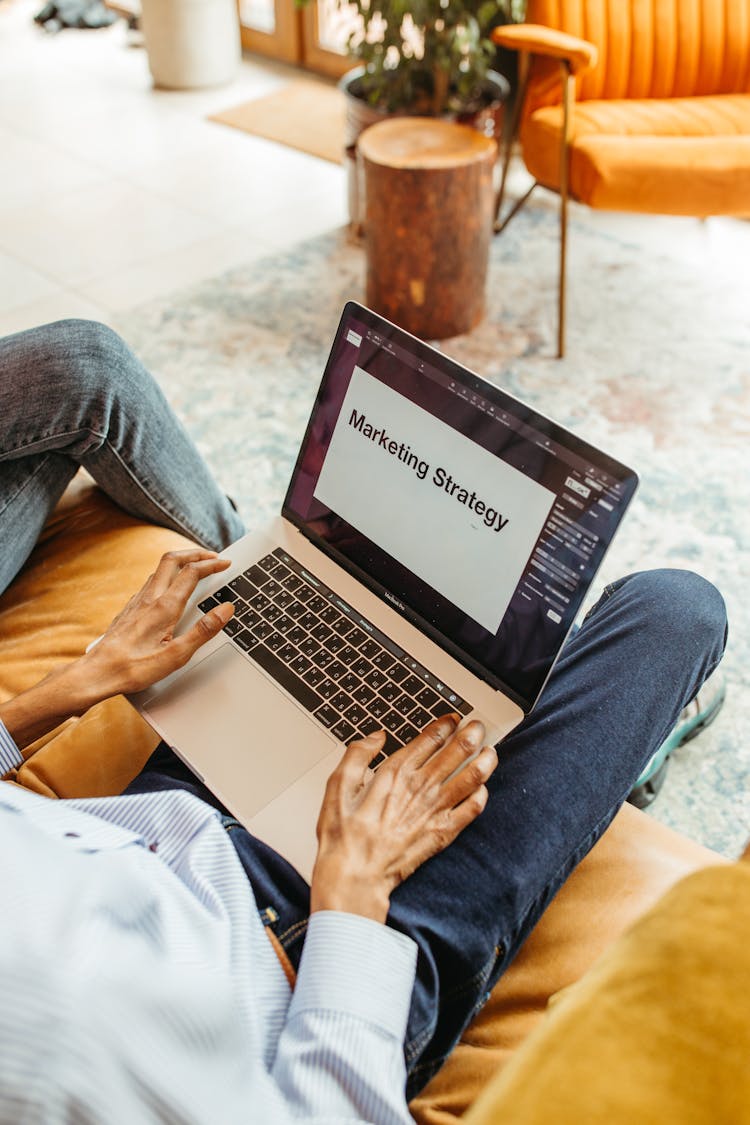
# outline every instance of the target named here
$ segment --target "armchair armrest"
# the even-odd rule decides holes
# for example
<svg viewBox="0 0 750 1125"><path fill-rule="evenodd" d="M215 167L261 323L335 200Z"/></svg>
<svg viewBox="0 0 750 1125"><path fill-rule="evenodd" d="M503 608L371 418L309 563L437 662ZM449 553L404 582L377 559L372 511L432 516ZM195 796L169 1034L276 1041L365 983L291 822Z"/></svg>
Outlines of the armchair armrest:
<svg viewBox="0 0 750 1125"><path fill-rule="evenodd" d="M572 75L591 68L596 64L598 57L598 50L595 44L577 37L543 25L529 24L511 24L498 26L491 33L492 39L497 46L561 60L568 63Z"/></svg>

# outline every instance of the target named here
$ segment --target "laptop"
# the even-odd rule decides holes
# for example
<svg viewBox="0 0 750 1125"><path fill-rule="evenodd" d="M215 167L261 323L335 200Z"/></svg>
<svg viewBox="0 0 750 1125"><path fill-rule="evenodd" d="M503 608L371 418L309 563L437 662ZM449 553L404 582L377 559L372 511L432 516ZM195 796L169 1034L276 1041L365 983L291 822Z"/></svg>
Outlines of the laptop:
<svg viewBox="0 0 750 1125"><path fill-rule="evenodd" d="M371 764L373 769L433 718L449 711L484 722L487 742L497 744L527 715L538 699L638 483L632 470L376 314L352 301L345 305L281 511L269 525L244 537L225 551L232 568L200 584L179 627L186 629L218 602L232 600L236 611L224 631L199 650L187 666L132 699L147 721L250 832L267 842L309 879L316 852L315 827L327 779L350 741L377 728L388 732L384 751Z"/></svg>

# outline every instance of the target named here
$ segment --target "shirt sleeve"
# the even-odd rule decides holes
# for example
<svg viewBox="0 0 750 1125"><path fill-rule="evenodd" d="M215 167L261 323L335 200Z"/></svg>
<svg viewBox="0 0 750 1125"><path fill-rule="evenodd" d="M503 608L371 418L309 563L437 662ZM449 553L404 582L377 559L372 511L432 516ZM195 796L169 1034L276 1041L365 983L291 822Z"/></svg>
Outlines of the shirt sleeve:
<svg viewBox="0 0 750 1125"><path fill-rule="evenodd" d="M408 937L364 917L324 910L311 915L296 985L284 1030L280 1040L273 1075L295 1116L386 1123L411 1122L405 1099L404 1041L416 966L416 945Z"/></svg>
<svg viewBox="0 0 750 1125"><path fill-rule="evenodd" d="M13 739L2 722L0 720L0 776L7 774L10 770L19 768L23 763L23 758L18 748Z"/></svg>
<svg viewBox="0 0 750 1125"><path fill-rule="evenodd" d="M187 794L148 794L100 801L101 819L70 801L53 801L7 784L0 800L0 851L14 860L0 869L0 896L4 909L0 946L0 1120L66 1120L75 1108L88 1119L117 1125L168 1120L187 1125L259 1121L282 1125L302 1120L313 1125L402 1125L410 1121L405 1095L404 1041L415 973L416 945L411 939L371 920L339 912L317 912L310 920L295 990L292 995L258 916L252 890L231 844L212 811ZM37 1063L45 1058L43 1081Z"/></svg>

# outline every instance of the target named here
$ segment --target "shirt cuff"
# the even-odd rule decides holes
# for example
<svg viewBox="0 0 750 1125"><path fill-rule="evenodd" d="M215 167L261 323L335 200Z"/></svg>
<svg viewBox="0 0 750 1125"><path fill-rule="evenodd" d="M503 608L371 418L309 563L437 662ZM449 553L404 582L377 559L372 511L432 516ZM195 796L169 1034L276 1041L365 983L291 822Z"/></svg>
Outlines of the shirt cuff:
<svg viewBox="0 0 750 1125"><path fill-rule="evenodd" d="M403 1042L405 1036L416 967L417 947L413 939L368 918L336 911L318 911L310 916L296 985L291 1002L289 1017L311 1010L340 1012L374 1024Z"/></svg>
<svg viewBox="0 0 750 1125"><path fill-rule="evenodd" d="M23 758L13 739L2 722L0 720L0 776L4 775L12 769L20 767L23 763Z"/></svg>

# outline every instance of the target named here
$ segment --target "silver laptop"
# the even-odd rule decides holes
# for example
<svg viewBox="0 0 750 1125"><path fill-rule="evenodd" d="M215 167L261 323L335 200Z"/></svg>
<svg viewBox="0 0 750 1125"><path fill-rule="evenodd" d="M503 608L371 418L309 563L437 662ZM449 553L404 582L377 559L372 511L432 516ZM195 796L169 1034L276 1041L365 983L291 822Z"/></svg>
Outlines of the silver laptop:
<svg viewBox="0 0 750 1125"><path fill-rule="evenodd" d="M579 608L638 484L633 471L365 308L348 302L343 313L279 518L228 548L232 569L201 584L182 621L185 629L219 601L232 600L236 610L225 631L202 648L185 668L132 699L149 723L248 829L276 849L309 879L315 855L315 826L327 779L349 741L376 728L388 731L384 756L408 742L430 719L449 711L484 722L489 742L498 743L525 717L540 695Z"/></svg>

